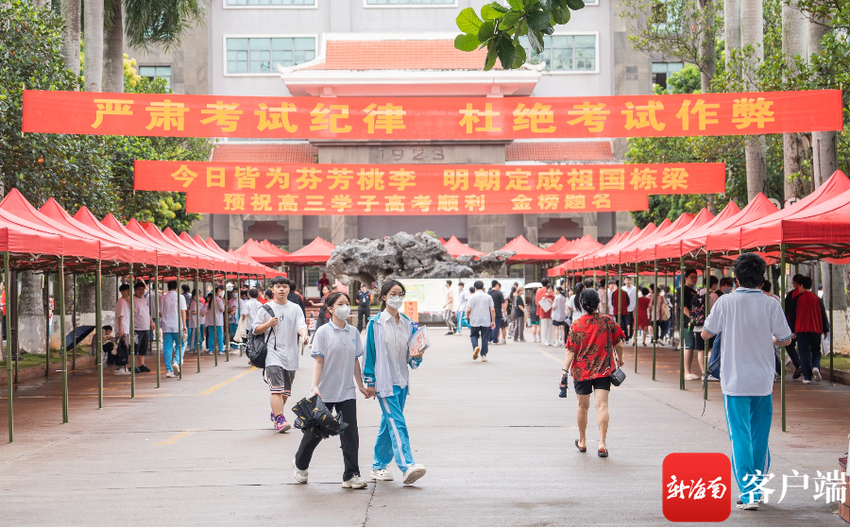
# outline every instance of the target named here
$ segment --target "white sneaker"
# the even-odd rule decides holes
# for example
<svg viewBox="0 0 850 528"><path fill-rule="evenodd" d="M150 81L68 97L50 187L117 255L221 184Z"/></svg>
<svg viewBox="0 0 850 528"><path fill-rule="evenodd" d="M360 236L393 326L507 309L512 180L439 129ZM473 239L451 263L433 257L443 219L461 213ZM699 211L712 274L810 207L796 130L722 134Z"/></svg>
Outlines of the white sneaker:
<svg viewBox="0 0 850 528"><path fill-rule="evenodd" d="M412 484L425 475L426 469L423 465L419 464L414 464L408 468L404 475L403 480L403 484L408 485Z"/></svg>
<svg viewBox="0 0 850 528"><path fill-rule="evenodd" d="M172 363L172 371L173 371L175 375L180 373L180 366L177 362L173 362L175 363Z"/></svg>
<svg viewBox="0 0 850 528"><path fill-rule="evenodd" d="M167 371L166 374L166 378L174 378L175 376L173 372L171 371Z"/></svg>
<svg viewBox="0 0 850 528"><path fill-rule="evenodd" d="M390 470L384 469L372 470L370 476L373 479L377 481L393 481L394 477Z"/></svg>
<svg viewBox="0 0 850 528"><path fill-rule="evenodd" d="M490 360L488 360L486 355L481 357L483 363L484 362L488 362Z"/></svg>
<svg viewBox="0 0 850 528"><path fill-rule="evenodd" d="M822 377L819 368L813 368L812 371L812 375L813 381L818 382L822 381Z"/></svg>
<svg viewBox="0 0 850 528"><path fill-rule="evenodd" d="M367 481L362 480L360 476L355 475L346 481L342 482L342 488L347 489L362 489L367 487Z"/></svg>
<svg viewBox="0 0 850 528"><path fill-rule="evenodd" d="M296 481L300 484L306 484L308 481L308 470L299 470L295 463L295 459L293 458L294 477Z"/></svg>
<svg viewBox="0 0 850 528"><path fill-rule="evenodd" d="M125 368L116 368L114 372L114 375L119 376L129 375L131 373Z"/></svg>
<svg viewBox="0 0 850 528"><path fill-rule="evenodd" d="M805 380L805 379L801 382L804 384L810 384L813 382L810 380Z"/></svg>

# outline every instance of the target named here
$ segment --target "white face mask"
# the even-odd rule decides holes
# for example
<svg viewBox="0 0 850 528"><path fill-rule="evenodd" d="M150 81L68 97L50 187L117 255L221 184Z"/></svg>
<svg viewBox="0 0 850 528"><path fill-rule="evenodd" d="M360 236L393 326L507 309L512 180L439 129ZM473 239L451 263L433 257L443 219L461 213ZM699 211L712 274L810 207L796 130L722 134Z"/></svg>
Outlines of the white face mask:
<svg viewBox="0 0 850 528"><path fill-rule="evenodd" d="M386 302L388 306L396 310L398 310L402 308L404 302L404 298L399 296L394 297L388 297Z"/></svg>
<svg viewBox="0 0 850 528"><path fill-rule="evenodd" d="M344 321L349 317L350 313L350 305L342 305L334 308L334 315L338 318Z"/></svg>
<svg viewBox="0 0 850 528"><path fill-rule="evenodd" d="M731 287L724 286L721 290L724 294L728 294L731 293L732 289Z"/></svg>

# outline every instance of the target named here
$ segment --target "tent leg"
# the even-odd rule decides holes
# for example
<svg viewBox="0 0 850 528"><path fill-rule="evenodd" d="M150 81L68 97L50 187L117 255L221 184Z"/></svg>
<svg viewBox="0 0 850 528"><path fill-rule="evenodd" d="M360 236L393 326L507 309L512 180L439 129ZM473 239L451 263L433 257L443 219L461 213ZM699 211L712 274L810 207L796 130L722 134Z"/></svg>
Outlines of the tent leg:
<svg viewBox="0 0 850 528"><path fill-rule="evenodd" d="M229 358L231 349L231 340L229 318L229 304L230 300L227 297L226 285L227 283L227 275L225 271L223 281L224 285L226 302L225 300L225 307L223 315L223 327L225 340L224 341L225 362L229 362Z"/></svg>
<svg viewBox="0 0 850 528"><path fill-rule="evenodd" d="M58 290L56 296L60 313L60 328L62 364L62 388L63 424L69 422L68 411L68 390L67 355L67 347L65 331L65 303L64 280L65 276L64 265L64 257L60 257L59 261L58 284Z"/></svg>
<svg viewBox="0 0 850 528"><path fill-rule="evenodd" d="M706 254L706 259L704 279L704 285L706 289L706 305L705 310L706 318L709 316L711 308L710 295L711 263L710 261L711 253L709 250ZM709 340L704 340L704 368L703 375L705 379L708 375L708 364L710 348L709 347ZM708 400L708 384L703 382L704 390L704 400Z"/></svg>
<svg viewBox="0 0 850 528"><path fill-rule="evenodd" d="M8 434L10 443L14 442L13 407L13 400L14 388L11 382L12 378L11 345L11 311L6 309L5 320L5 326L7 330L5 349L5 353L7 372L7 388L8 410ZM10 286L10 256L8 251L3 252L4 268L4 279L7 289L7 297L9 297L14 290ZM49 347L48 349L48 366L49 364Z"/></svg>
<svg viewBox="0 0 850 528"><path fill-rule="evenodd" d="M204 336L201 335L200 328L200 320L199 309L202 295L200 289L199 270L196 270L195 279L195 286L196 298L194 302L196 303L196 318L195 339L194 344L197 356L197 372L201 373L201 345Z"/></svg>
<svg viewBox="0 0 850 528"><path fill-rule="evenodd" d="M183 363L184 343L183 338L184 334L185 322L183 318L183 312L180 308L180 302L182 298L182 288L181 273L178 267L177 274L177 287L176 291L178 296L177 299L178 332L177 347L177 362L179 367L178 379L182 380L183 368Z"/></svg>
<svg viewBox="0 0 850 528"><path fill-rule="evenodd" d="M834 326L831 327L832 333L830 337L830 357L829 361L830 369L830 382L834 383L834 345L835 331ZM832 326L833 324L833 312L834 308L832 290L830 290L829 305L829 321ZM828 264L829 274L829 280L830 288L832 288L833 280L833 264Z"/></svg>
<svg viewBox="0 0 850 528"><path fill-rule="evenodd" d="M46 349L45 378L49 380L50 366L50 305L49 301L50 273L44 273L44 282L43 295L45 311L45 318L46 330L45 334L46 344ZM7 296L9 291L7 288ZM8 325L7 327L7 333L8 331Z"/></svg>
<svg viewBox="0 0 850 528"><path fill-rule="evenodd" d="M213 316L212 339L213 344L214 366L218 367L218 344L215 313L217 304L216 301L217 297L216 292L216 282L215 273L213 273L212 277L213 291L212 289L211 305L207 309L213 311ZM207 328L207 332L209 332L209 325Z"/></svg>
<svg viewBox="0 0 850 528"><path fill-rule="evenodd" d="M658 273L657 258L654 262L654 293L655 297L653 300L653 338L652 367L652 380L656 381L656 358L658 331L657 324L657 308L656 306L660 292L658 284Z"/></svg>
<svg viewBox="0 0 850 528"><path fill-rule="evenodd" d="M76 337L77 333L77 312L76 308L77 298L77 275L72 273L72 326L73 330L72 351L72 370L76 370L76 357L77 341Z"/></svg>
<svg viewBox="0 0 850 528"><path fill-rule="evenodd" d="M780 360L781 376L780 382L781 392L781 413L782 431L786 433L786 379L785 381L786 374L785 370L786 348L782 346L782 352ZM780 296L784 313L785 307L786 275L786 265L785 244L780 244Z"/></svg>
<svg viewBox="0 0 850 528"><path fill-rule="evenodd" d="M242 284L240 278L240 276L237 272L237 329L239 324L241 321L241 308L242 304L241 297L241 288ZM243 351L244 346L239 346L239 357L242 357ZM283 267L281 264L281 272Z"/></svg>
<svg viewBox="0 0 850 528"><path fill-rule="evenodd" d="M96 305L95 313L96 317L95 324L95 344L96 363L98 367L98 409L103 409L103 394L104 390L103 381L103 350L102 327L102 263L98 259L97 264L95 278L95 298Z"/></svg>
<svg viewBox="0 0 850 528"><path fill-rule="evenodd" d="M135 289L134 272L133 267L131 264L128 278L130 289L129 312L129 336L130 347L129 370L131 374L130 382L130 398L135 399L135 338L134 315L135 310L134 305Z"/></svg>
<svg viewBox="0 0 850 528"><path fill-rule="evenodd" d="M634 372L637 373L638 371L638 358L637 325L637 321L635 315L638 312L637 307L637 291L636 293L636 303L635 308L632 313L632 328L634 343ZM640 285L639 280L639 265L636 261L635 266L635 288L639 288Z"/></svg>
<svg viewBox="0 0 850 528"><path fill-rule="evenodd" d="M684 305L684 258L680 256L680 272L679 297L679 326L680 348L680 390L685 390L684 367Z"/></svg>
<svg viewBox="0 0 850 528"><path fill-rule="evenodd" d="M153 332L153 344L156 348L156 363L157 367L156 372L156 388L161 388L161 382L162 345L159 340L159 334L162 326L162 322L159 310L159 293L160 289L159 284L159 268L157 264L154 269L153 288L150 297L153 301L153 309L156 316L157 327Z"/></svg>

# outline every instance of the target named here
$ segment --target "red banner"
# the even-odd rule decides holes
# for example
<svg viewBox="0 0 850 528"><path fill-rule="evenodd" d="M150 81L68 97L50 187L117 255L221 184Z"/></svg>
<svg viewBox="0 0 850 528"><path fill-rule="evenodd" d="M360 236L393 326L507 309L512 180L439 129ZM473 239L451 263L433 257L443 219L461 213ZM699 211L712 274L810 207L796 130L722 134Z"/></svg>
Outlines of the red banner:
<svg viewBox="0 0 850 528"><path fill-rule="evenodd" d="M653 137L763 134L841 130L843 126L841 92L837 90L817 91L580 97L370 97L336 98L300 97L248 97L200 95L25 91L23 101L23 132L113 135L360 140L366 139L395 140L499 140L524 138Z"/></svg>
<svg viewBox="0 0 850 528"><path fill-rule="evenodd" d="M188 212L232 214L343 214L366 215L417 214L498 214L643 210L647 208L647 194L703 194L725 192L725 165L720 163L686 164L582 165L479 165L280 164L150 161L136 160L135 165L135 190L187 192Z"/></svg>

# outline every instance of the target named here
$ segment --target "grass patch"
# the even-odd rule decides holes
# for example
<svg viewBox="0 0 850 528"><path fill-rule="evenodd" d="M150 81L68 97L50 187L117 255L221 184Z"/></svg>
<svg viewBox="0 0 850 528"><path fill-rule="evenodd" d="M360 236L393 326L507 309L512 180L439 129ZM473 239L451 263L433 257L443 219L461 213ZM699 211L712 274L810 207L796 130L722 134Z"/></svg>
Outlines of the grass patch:
<svg viewBox="0 0 850 528"><path fill-rule="evenodd" d="M834 365L835 370L850 370L850 357L846 356L841 356L836 354L833 359ZM829 358L830 357L826 356L821 359L821 366L827 368L829 367Z"/></svg>
<svg viewBox="0 0 850 528"><path fill-rule="evenodd" d="M18 362L18 370L23 369L28 367L45 365L46 361L45 355L24 353L23 352L22 357ZM57 349L50 349L50 363L57 363L62 361L61 352ZM77 346L77 358L88 356L89 346ZM72 359L72 352L69 350L67 357L70 366ZM0 361L0 369L6 369L6 361ZM14 369L14 360L12 364Z"/></svg>

